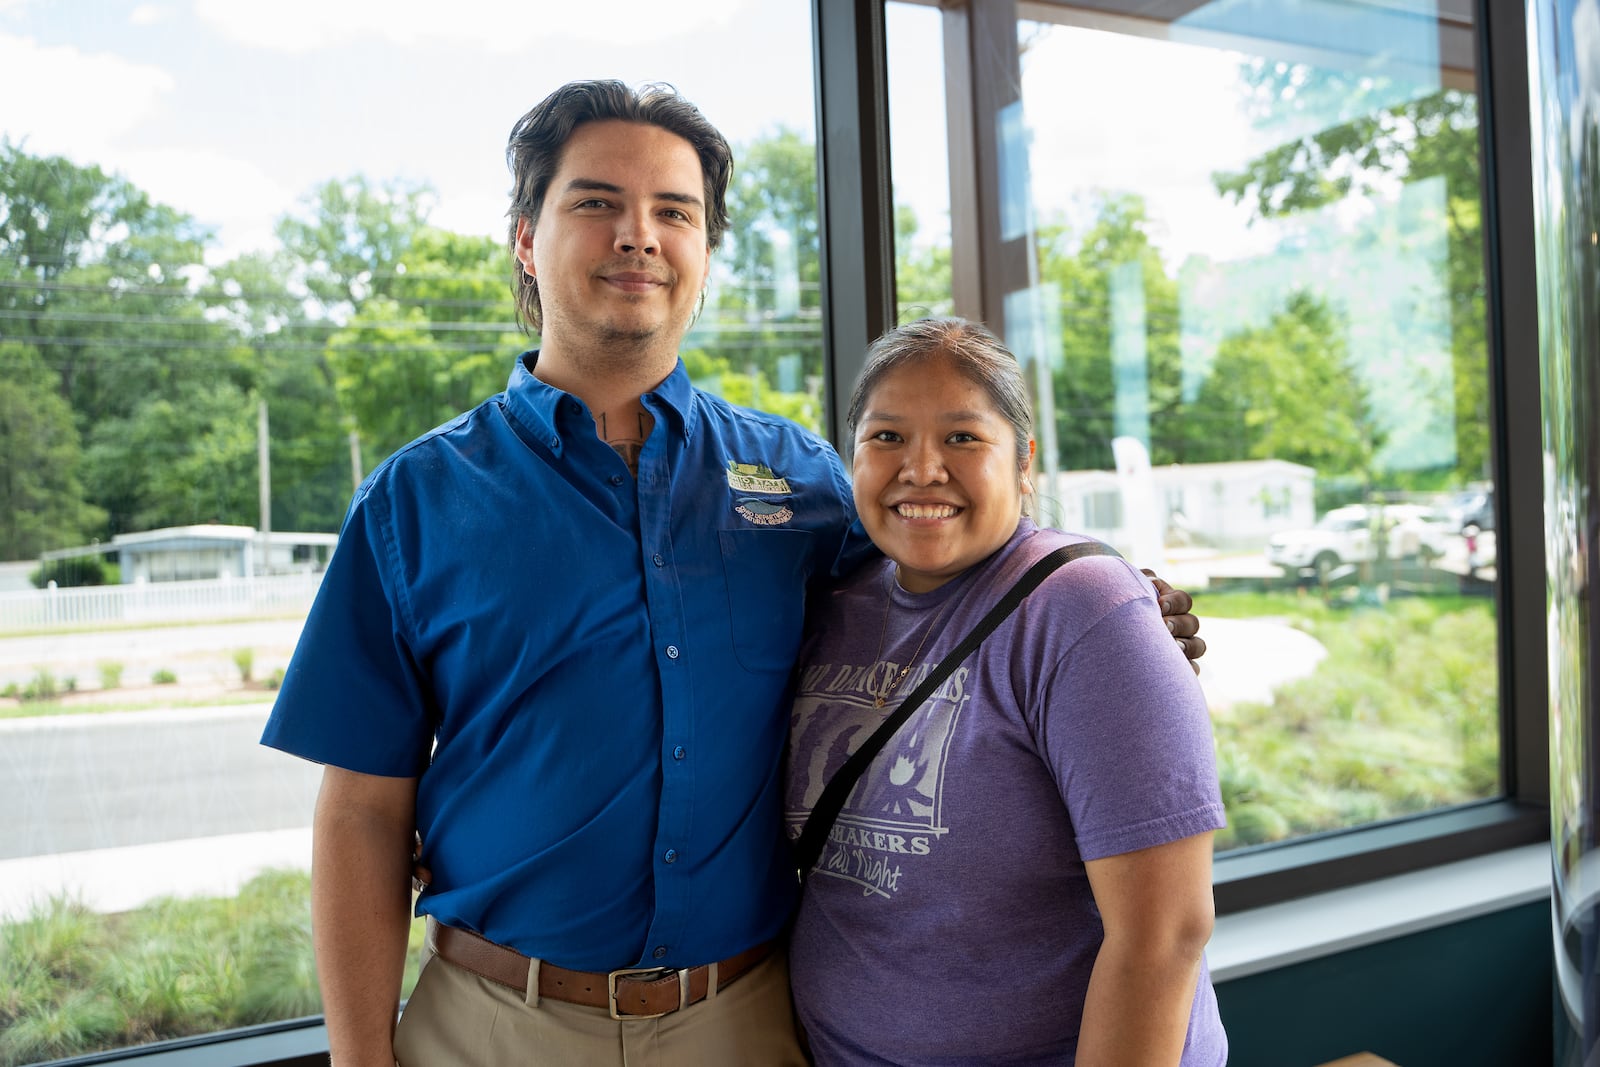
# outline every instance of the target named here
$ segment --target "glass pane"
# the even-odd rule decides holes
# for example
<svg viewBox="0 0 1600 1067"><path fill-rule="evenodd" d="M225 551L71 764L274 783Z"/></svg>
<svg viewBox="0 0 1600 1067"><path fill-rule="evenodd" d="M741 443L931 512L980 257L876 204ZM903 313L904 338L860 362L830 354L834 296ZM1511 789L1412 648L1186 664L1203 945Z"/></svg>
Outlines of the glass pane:
<svg viewBox="0 0 1600 1067"><path fill-rule="evenodd" d="M502 388L516 354L537 343L514 328L506 234L505 136L525 110L566 79L600 76L675 83L732 141L737 161L730 236L718 254L707 306L682 353L699 385L823 428L810 11L806 5L677 4L665 29L655 7L625 2L598 18L579 4L499 18L487 5L261 4L101 3L0 3L0 472L0 617L0 984L0 1063L25 1063L315 1013L321 1004L310 962L307 890L310 819L319 770L256 744L355 483L398 446Z"/></svg>
<svg viewBox="0 0 1600 1067"><path fill-rule="evenodd" d="M1593 282L1600 270L1600 119L1588 101L1580 71L1593 52L1582 7L1542 1L1528 4L1533 142L1534 234L1540 328L1539 357L1543 425L1546 628L1551 644L1548 663L1553 847L1553 943L1558 1002L1555 1063L1573 1064L1594 1060L1600 1039L1600 1001L1595 980L1600 913L1594 878L1600 851L1600 753L1596 743L1597 706L1596 666L1600 661L1600 621L1594 589L1600 521L1600 417L1600 364L1594 343L1600 336L1600 296Z"/></svg>
<svg viewBox="0 0 1600 1067"><path fill-rule="evenodd" d="M1038 371L1041 457L1056 524L1111 540L1133 559L1197 594L1209 649L1202 676L1214 713L1229 826L1218 848L1256 845L1484 799L1500 792L1494 546L1476 93L1469 22L1422 5L1302 2L1271 5L1208 3L1168 25L1063 7L1019 28L1021 102L998 120L1004 160L1025 165L1030 196L1002 209L1029 250L1033 277L1012 280L1004 319L1011 346Z"/></svg>
<svg viewBox="0 0 1600 1067"><path fill-rule="evenodd" d="M890 118L892 182L895 216L895 258L897 301L900 320L952 313L951 232L949 177L945 160L948 140L943 67L941 11L935 7L912 3L888 3L886 9L887 64Z"/></svg>

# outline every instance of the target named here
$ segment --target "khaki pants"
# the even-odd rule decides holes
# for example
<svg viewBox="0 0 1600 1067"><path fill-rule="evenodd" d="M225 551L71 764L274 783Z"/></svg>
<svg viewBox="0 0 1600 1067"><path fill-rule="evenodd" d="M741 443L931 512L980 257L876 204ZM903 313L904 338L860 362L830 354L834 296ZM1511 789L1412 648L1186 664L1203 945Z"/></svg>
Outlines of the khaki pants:
<svg viewBox="0 0 1600 1067"><path fill-rule="evenodd" d="M402 1067L541 1067L803 1067L807 1062L796 1036L785 953L778 951L708 999L657 1019L617 1021L605 1010L543 998L531 1007L521 993L477 976L437 957L428 959L398 1025L395 1042L397 1060Z"/></svg>

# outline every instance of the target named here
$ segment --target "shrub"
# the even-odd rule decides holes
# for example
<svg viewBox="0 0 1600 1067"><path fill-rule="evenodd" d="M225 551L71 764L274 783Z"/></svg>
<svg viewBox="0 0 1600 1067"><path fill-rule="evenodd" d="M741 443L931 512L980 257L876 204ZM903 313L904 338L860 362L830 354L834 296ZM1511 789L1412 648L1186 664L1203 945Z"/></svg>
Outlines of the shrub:
<svg viewBox="0 0 1600 1067"><path fill-rule="evenodd" d="M248 684L252 679L254 656L253 648L239 648L233 654L233 661L239 672L242 682Z"/></svg>
<svg viewBox="0 0 1600 1067"><path fill-rule="evenodd" d="M107 690L120 688L123 670L123 664L113 661L103 661L97 664L101 688Z"/></svg>
<svg viewBox="0 0 1600 1067"><path fill-rule="evenodd" d="M30 574L29 579L35 588L44 588L53 580L59 588L107 585L110 576L107 564L99 556L84 556L45 562Z"/></svg>
<svg viewBox="0 0 1600 1067"><path fill-rule="evenodd" d="M175 673L167 668L158 669L152 674L151 679L152 683L157 685L176 684L178 679Z"/></svg>
<svg viewBox="0 0 1600 1067"><path fill-rule="evenodd" d="M35 701L52 699L59 695L60 688L54 674L47 669L41 668L21 691L20 698L25 701Z"/></svg>
<svg viewBox="0 0 1600 1067"><path fill-rule="evenodd" d="M280 688L285 676L285 672L283 668L276 668L265 681L264 684L269 690L276 690Z"/></svg>

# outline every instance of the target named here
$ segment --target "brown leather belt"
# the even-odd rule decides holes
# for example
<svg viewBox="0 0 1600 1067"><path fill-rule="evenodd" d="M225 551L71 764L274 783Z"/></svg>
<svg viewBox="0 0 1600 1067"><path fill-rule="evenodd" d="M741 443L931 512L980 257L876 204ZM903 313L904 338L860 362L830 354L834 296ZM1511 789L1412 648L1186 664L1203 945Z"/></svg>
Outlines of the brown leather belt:
<svg viewBox="0 0 1600 1067"><path fill-rule="evenodd" d="M540 960L538 972L539 996L581 1005L608 1009L614 1019L657 1018L706 999L711 965L683 969L635 968L604 972L573 971ZM427 923L427 945L438 957L479 976L526 995L531 959L525 955L466 930L441 924L430 917ZM716 963L718 992L770 955L774 943L769 941Z"/></svg>

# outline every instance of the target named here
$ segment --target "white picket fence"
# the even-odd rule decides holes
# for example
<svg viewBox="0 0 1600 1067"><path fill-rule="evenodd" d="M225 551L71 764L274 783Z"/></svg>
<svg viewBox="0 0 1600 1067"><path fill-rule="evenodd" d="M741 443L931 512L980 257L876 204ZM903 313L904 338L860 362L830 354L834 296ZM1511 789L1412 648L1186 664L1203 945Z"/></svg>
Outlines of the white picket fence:
<svg viewBox="0 0 1600 1067"><path fill-rule="evenodd" d="M277 576L149 583L0 593L0 633L107 625L270 617L307 612L321 582L321 572Z"/></svg>

